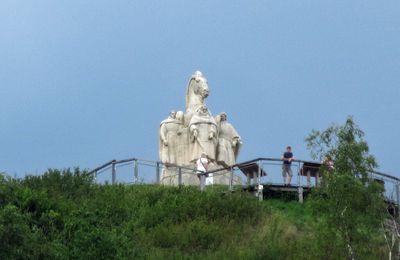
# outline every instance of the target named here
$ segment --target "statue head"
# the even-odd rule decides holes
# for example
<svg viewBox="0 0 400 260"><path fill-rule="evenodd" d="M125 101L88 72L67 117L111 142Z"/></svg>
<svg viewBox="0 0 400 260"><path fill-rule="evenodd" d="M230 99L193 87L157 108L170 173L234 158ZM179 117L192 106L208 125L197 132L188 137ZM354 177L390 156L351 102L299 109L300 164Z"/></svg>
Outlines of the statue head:
<svg viewBox="0 0 400 260"><path fill-rule="evenodd" d="M220 115L220 121L226 121L227 119L227 114L225 112L221 112Z"/></svg>
<svg viewBox="0 0 400 260"><path fill-rule="evenodd" d="M176 115L175 118L180 121L184 121L183 120L184 115L182 111L178 111L177 113L176 111Z"/></svg>
<svg viewBox="0 0 400 260"><path fill-rule="evenodd" d="M204 99L204 98L208 97L209 93L208 83L206 79L207 78L204 78L202 73L200 71L196 71L192 76L192 78L196 83L194 86L194 93L198 94L199 95Z"/></svg>
<svg viewBox="0 0 400 260"><path fill-rule="evenodd" d="M192 76L189 82L186 98L186 108L189 109L193 109L200 105L204 104L204 100L208 97L209 93L209 89L208 84L206 79L200 71L196 71Z"/></svg>
<svg viewBox="0 0 400 260"><path fill-rule="evenodd" d="M175 119L176 117L177 112L175 110L171 110L169 116L170 118Z"/></svg>
<svg viewBox="0 0 400 260"><path fill-rule="evenodd" d="M197 91L198 93L201 97L202 98L204 99L208 97L209 95L209 89L207 83L199 85L199 87Z"/></svg>

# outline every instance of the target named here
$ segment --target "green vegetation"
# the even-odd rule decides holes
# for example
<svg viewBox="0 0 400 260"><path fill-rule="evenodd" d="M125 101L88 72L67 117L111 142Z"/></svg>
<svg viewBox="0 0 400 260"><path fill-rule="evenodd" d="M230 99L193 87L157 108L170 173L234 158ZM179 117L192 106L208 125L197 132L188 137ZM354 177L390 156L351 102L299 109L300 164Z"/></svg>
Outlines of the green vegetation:
<svg viewBox="0 0 400 260"><path fill-rule="evenodd" d="M365 259L372 256L373 248L385 245L382 239L386 231L380 228L387 222L389 215L385 207L383 195L383 186L370 179L368 175L377 165L374 157L370 155L367 142L363 139L364 133L354 122L350 116L342 126L334 125L321 132L315 130L305 139L315 158L325 158L325 165L322 170L324 178L323 185L313 193L310 199L310 204L314 214L319 216L316 232L318 247L329 253L325 259L347 258L352 259ZM333 163L329 169L329 160Z"/></svg>
<svg viewBox="0 0 400 260"><path fill-rule="evenodd" d="M317 259L323 252L317 246L318 234L316 230L319 218L313 215L309 203L303 204L273 200L268 200L261 203L249 194L238 192L232 194L223 192L217 188L201 193L197 187L186 187L182 188L145 185L128 186L124 185L95 185L90 178L78 170L70 171L50 170L40 176L29 176L21 180L17 180L2 176L0 182L0 259L130 259L134 258L169 259L299 259ZM371 258L383 255L380 247L373 247Z"/></svg>
<svg viewBox="0 0 400 260"><path fill-rule="evenodd" d="M200 192L197 187L166 187L151 185L98 185L82 170L49 170L41 176L28 176L22 179L14 179L0 174L0 259L353 259L387 259L388 255L382 224L387 218L382 200L382 188L368 181L366 173L375 163L362 139L362 133L349 118L344 127L333 127L321 133L314 131L306 141L319 156L330 154L335 161L335 171L324 170L325 175L323 186L312 194L303 205L294 201L274 200L259 201L247 193L238 191L231 193L219 187L210 188L205 192ZM328 144L328 148L321 146Z"/></svg>

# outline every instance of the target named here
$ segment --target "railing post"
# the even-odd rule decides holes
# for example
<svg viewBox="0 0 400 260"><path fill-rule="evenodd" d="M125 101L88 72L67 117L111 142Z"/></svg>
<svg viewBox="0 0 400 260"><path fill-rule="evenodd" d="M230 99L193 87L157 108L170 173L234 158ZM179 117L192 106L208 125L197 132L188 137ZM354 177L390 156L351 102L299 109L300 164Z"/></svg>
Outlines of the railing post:
<svg viewBox="0 0 400 260"><path fill-rule="evenodd" d="M251 181L250 177L250 173L248 172L246 175L247 179L246 177L246 183L249 188L251 184L250 181Z"/></svg>
<svg viewBox="0 0 400 260"><path fill-rule="evenodd" d="M303 197L303 188L301 180L301 162L298 163L298 168L297 172L298 176L298 199L300 203L303 203L304 198ZM317 174L318 176L318 173Z"/></svg>
<svg viewBox="0 0 400 260"><path fill-rule="evenodd" d="M178 184L180 188L182 185L182 168L180 167L178 167Z"/></svg>
<svg viewBox="0 0 400 260"><path fill-rule="evenodd" d="M234 174L233 171L233 167L231 167L230 170L230 175L229 186L229 190L232 191L233 191L233 178Z"/></svg>
<svg viewBox="0 0 400 260"><path fill-rule="evenodd" d="M116 182L116 163L114 162L112 162L112 184L115 184Z"/></svg>
<svg viewBox="0 0 400 260"><path fill-rule="evenodd" d="M301 162L298 162L297 175L297 181L299 188L302 184L301 179Z"/></svg>
<svg viewBox="0 0 400 260"><path fill-rule="evenodd" d="M160 164L158 161L156 164L156 184L160 184Z"/></svg>
<svg viewBox="0 0 400 260"><path fill-rule="evenodd" d="M138 182L138 160L136 159L134 159L134 183L137 184Z"/></svg>
<svg viewBox="0 0 400 260"><path fill-rule="evenodd" d="M400 222L400 186L399 188L400 183L398 182L395 183L396 187L396 194L397 210L397 216Z"/></svg>
<svg viewBox="0 0 400 260"><path fill-rule="evenodd" d="M263 189L261 189L261 170L262 164L260 160L258 163L257 181L257 189L259 201L262 201L263 199Z"/></svg>
<svg viewBox="0 0 400 260"><path fill-rule="evenodd" d="M200 190L203 191L205 190L205 173L200 173Z"/></svg>

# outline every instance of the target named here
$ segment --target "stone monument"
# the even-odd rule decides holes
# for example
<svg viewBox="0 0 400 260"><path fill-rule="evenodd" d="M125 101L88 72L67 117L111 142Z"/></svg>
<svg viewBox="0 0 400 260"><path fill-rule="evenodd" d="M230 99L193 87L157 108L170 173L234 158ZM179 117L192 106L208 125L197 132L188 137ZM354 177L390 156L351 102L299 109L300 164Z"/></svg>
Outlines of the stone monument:
<svg viewBox="0 0 400 260"><path fill-rule="evenodd" d="M234 165L242 144L241 139L237 132L231 124L227 122L227 117L226 113L221 113L214 118L207 106L205 101L209 94L209 89L207 80L200 71L196 71L192 76L189 81L186 93L186 111L171 111L169 116L160 123L160 140L159 153L160 159L164 166L161 178L161 183L168 185L178 185L178 173L179 167L181 167L182 179L182 183L186 185L198 185L200 182L198 177L194 168L196 162L204 152L210 161L209 171L215 169L227 168L214 176L214 184L229 184L229 166Z"/></svg>

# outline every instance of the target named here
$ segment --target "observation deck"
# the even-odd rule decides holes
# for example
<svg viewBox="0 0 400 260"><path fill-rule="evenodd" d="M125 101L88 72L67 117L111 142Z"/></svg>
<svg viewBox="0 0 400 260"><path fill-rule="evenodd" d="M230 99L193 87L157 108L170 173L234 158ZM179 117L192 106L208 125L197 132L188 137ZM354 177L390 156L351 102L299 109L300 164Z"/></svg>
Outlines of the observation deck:
<svg viewBox="0 0 400 260"><path fill-rule="evenodd" d="M292 199L296 199L301 203L312 189L320 185L320 181L323 177L320 170L321 166L320 162L300 160L292 160L293 179L290 186L283 185L282 170L282 160L278 158L263 158L263 157L235 164L229 167L223 167L205 172L199 172L194 167L185 167L154 161L137 158L132 158L120 160L112 160L88 172L99 183L108 183L115 184L119 183L140 185L138 184L161 185L161 178L163 170L167 168L176 172L177 186L181 186L185 185L183 176L188 175L196 175L200 179L199 184L199 189L203 191L207 188L205 180L211 174L216 176L229 173L229 185L225 185L227 190L231 192L239 190L243 190L251 192L260 200L271 197ZM384 186L385 201L389 205L389 209L394 214L400 217L398 213L398 206L400 203L400 179L394 176L376 171L371 171L368 175L371 180L378 182Z"/></svg>

